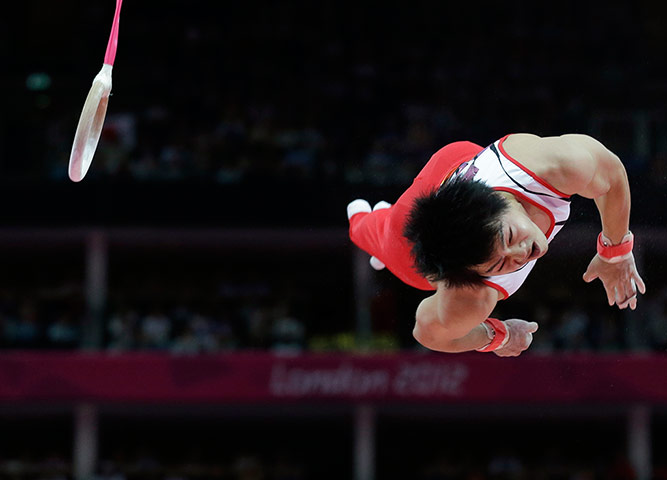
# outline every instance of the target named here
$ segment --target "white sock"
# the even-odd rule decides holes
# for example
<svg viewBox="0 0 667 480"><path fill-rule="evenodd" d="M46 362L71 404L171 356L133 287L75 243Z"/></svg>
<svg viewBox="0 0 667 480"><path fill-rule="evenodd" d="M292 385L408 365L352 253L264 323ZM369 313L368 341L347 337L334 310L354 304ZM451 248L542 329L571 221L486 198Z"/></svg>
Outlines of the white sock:
<svg viewBox="0 0 667 480"><path fill-rule="evenodd" d="M380 261L377 257L373 256L370 259L370 264L374 269L379 271L384 269L386 267L384 263Z"/></svg>

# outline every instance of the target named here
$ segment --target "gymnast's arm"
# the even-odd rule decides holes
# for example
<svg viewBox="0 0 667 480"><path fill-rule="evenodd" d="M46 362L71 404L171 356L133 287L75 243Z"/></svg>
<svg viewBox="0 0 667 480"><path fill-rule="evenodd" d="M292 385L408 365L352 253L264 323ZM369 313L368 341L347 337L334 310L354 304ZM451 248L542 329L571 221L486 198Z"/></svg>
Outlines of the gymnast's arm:
<svg viewBox="0 0 667 480"><path fill-rule="evenodd" d="M619 244L629 232L629 222L631 202L630 191L626 171L619 158L598 141L587 135L570 134L557 137L549 137L541 138L533 135L522 134L509 137L510 144L505 146L520 158L542 158L547 166L544 175L555 188L567 194L576 194L594 200L600 214L603 235L609 239L613 245ZM583 277L587 283L599 278L602 282L607 294L609 305L617 304L619 308L636 308L636 285L641 293L645 293L645 285L638 273L632 255L620 262L614 263L605 262L596 254Z"/></svg>
<svg viewBox="0 0 667 480"><path fill-rule="evenodd" d="M429 349L443 352L456 353L479 349L487 346L491 341L486 328L482 324L493 310L500 296L499 292L485 285L465 288L446 288L442 282L438 282L436 293L422 301L417 309L416 322L413 334L417 341ZM507 332L499 346L492 350L497 356L504 357L518 356L529 347L539 324L519 319L509 319L502 322Z"/></svg>
<svg viewBox="0 0 667 480"><path fill-rule="evenodd" d="M594 200L599 210L604 234L615 243L619 243L628 231L631 199L626 171L620 159L597 140L587 135L569 134L556 137L540 137L528 134L517 134L509 136L505 145L508 152L520 160L539 158L543 171L542 175L553 186L564 193L571 195L575 194Z"/></svg>
<svg viewBox="0 0 667 480"><path fill-rule="evenodd" d="M417 308L416 317L416 322L413 332L415 339L424 346L432 350L454 353L474 350L483 347L489 343L489 339L485 329L481 324L491 313L495 307L499 297L499 292L491 287L484 285L476 287L454 288L447 288L443 282L438 282L435 294L424 299Z"/></svg>

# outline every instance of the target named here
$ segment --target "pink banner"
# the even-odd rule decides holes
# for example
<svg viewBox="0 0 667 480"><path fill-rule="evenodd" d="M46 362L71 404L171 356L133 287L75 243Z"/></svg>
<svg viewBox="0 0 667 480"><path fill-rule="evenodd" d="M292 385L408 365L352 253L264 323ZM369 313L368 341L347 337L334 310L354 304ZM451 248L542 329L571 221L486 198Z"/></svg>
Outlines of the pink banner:
<svg viewBox="0 0 667 480"><path fill-rule="evenodd" d="M511 359L501 359L489 354L446 355L440 354L347 355L343 354L308 354L290 357L277 356L267 353L240 353L190 357L161 354L111 354L17 352L0 354L0 403L55 401L198 403L336 402L376 401L399 403L439 402L456 403L486 402L505 403L613 403L636 402L667 403L667 355L575 355L527 356Z"/></svg>

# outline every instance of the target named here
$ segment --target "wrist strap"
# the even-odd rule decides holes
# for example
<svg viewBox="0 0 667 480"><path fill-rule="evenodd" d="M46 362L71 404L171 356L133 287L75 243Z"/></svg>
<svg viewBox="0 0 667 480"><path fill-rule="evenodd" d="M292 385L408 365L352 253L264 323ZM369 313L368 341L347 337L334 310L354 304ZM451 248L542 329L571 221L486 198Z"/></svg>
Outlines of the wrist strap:
<svg viewBox="0 0 667 480"><path fill-rule="evenodd" d="M505 345L509 339L509 333L504 323L498 319L492 318L488 318L481 324L486 330L491 342L482 348L476 350L480 352L491 352Z"/></svg>
<svg viewBox="0 0 667 480"><path fill-rule="evenodd" d="M605 261L611 263L617 263L629 257L632 253L634 242L634 235L629 231L623 238L620 244L614 246L612 243L601 231L597 240L597 252L600 258Z"/></svg>

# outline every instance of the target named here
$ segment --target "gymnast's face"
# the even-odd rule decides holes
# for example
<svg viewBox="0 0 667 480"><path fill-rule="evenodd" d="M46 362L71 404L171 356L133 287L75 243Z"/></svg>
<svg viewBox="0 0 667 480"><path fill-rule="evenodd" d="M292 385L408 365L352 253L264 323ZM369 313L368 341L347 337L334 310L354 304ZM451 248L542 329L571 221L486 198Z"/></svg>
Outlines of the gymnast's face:
<svg viewBox="0 0 667 480"><path fill-rule="evenodd" d="M510 273L518 270L531 261L543 256L548 249L547 239L544 233L531 218L522 205L515 201L510 201L510 205L507 211L500 217L500 226L495 248L489 260L476 268L477 272L484 276L490 276Z"/></svg>

